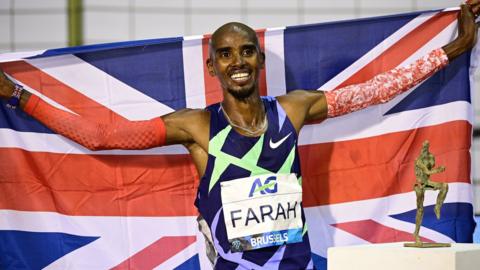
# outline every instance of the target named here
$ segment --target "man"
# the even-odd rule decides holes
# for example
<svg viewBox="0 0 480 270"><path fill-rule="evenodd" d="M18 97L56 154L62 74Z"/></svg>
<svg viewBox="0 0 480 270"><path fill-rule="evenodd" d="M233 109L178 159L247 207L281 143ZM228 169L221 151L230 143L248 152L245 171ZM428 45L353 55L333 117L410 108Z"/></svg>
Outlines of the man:
<svg viewBox="0 0 480 270"><path fill-rule="evenodd" d="M462 5L459 21L459 37L441 49L437 49L408 67L400 68L378 75L369 81L328 92L297 90L276 98L259 96L258 77L265 60L254 31L247 26L239 23L229 23L216 30L210 41L210 58L206 61L209 73L220 81L223 90L224 100L205 109L185 109L147 121L123 121L110 124L89 122L76 115L56 109L12 83L2 76L0 80L0 96L8 100L10 107L19 106L53 130L93 150L120 148L125 149L140 149L173 144L183 144L190 153L201 178L196 201L196 205L208 226L212 237L211 241L218 255L215 259L215 269L312 269L308 232L301 203L302 198L300 166L297 151L297 135L305 122L322 120L390 100L423 80L465 51L473 47L476 37L475 14L480 13L480 0L476 0L467 5Z"/></svg>

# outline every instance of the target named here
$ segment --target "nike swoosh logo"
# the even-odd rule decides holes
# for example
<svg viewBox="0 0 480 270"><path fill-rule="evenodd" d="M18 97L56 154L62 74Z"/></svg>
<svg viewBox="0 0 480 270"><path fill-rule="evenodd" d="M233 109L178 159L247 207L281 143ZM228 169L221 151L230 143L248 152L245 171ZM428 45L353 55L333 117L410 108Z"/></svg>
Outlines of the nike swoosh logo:
<svg viewBox="0 0 480 270"><path fill-rule="evenodd" d="M270 148L275 149L279 147L291 134L291 131L290 133L278 141L274 143L270 137L270 139L269 144Z"/></svg>

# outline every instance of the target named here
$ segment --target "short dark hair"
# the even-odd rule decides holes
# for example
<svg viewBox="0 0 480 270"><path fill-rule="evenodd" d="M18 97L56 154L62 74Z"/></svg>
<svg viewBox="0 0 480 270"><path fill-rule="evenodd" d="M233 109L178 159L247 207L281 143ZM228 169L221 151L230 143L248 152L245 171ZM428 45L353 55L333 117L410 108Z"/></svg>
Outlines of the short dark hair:
<svg viewBox="0 0 480 270"><path fill-rule="evenodd" d="M217 29L214 32L210 38L209 43L209 55L212 56L212 49L214 46L215 40L226 33L234 31L246 33L251 39L254 43L260 52L260 48L258 38L256 32L250 27L242 23L238 22L230 22L221 26Z"/></svg>

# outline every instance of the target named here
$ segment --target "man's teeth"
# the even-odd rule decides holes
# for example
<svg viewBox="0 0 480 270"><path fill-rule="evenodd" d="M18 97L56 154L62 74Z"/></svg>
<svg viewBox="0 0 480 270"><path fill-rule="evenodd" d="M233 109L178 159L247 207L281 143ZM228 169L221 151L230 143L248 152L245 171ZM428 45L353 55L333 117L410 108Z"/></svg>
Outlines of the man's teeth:
<svg viewBox="0 0 480 270"><path fill-rule="evenodd" d="M241 79L245 78L249 76L249 73L238 73L231 75L231 78L234 79Z"/></svg>

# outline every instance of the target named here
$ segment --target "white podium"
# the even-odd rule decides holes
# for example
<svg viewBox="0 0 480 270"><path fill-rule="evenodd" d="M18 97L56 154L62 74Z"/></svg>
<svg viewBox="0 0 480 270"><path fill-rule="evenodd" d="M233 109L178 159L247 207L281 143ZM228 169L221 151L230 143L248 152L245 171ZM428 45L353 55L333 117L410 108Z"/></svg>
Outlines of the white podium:
<svg viewBox="0 0 480 270"><path fill-rule="evenodd" d="M338 247L328 248L328 270L480 270L480 244L457 244L453 243L451 248L411 248L403 247L403 243L389 243L385 244L378 244Z"/></svg>

